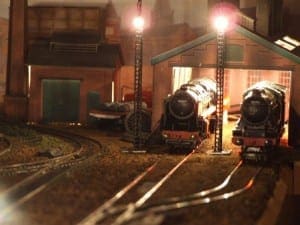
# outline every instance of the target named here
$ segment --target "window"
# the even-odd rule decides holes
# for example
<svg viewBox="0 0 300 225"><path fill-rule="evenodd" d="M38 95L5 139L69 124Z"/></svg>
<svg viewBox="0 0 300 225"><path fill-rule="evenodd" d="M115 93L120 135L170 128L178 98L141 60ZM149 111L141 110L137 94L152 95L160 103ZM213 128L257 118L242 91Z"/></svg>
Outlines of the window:
<svg viewBox="0 0 300 225"><path fill-rule="evenodd" d="M290 93L291 77L291 72L289 71L281 71L279 75L279 84L280 84L286 87L286 100L290 99Z"/></svg>
<svg viewBox="0 0 300 225"><path fill-rule="evenodd" d="M260 81L261 81L261 71L257 70L249 70L248 72L247 83L247 87L249 87Z"/></svg>
<svg viewBox="0 0 300 225"><path fill-rule="evenodd" d="M288 89L289 89L290 85L290 72L288 71L282 71L281 73L280 71L279 79L279 83L284 86Z"/></svg>
<svg viewBox="0 0 300 225"><path fill-rule="evenodd" d="M226 61L231 62L243 62L244 58L244 53L243 46L240 45L230 44L226 46L225 53L225 57Z"/></svg>
<svg viewBox="0 0 300 225"><path fill-rule="evenodd" d="M192 72L192 68L188 67L174 67L173 69L172 86L172 93L173 93L178 89L179 89L181 85L187 83L191 78Z"/></svg>

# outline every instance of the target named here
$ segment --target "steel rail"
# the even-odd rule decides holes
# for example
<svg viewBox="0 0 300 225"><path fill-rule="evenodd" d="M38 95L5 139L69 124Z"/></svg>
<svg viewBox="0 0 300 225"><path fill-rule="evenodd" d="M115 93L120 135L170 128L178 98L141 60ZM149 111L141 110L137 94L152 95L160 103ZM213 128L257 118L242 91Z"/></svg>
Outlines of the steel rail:
<svg viewBox="0 0 300 225"><path fill-rule="evenodd" d="M41 169L0 194L0 201L7 199L15 198L15 201L7 204L1 208L0 213L0 218L2 218L6 215L12 212L15 208L29 200L36 195L47 188L52 184L63 176L68 174L80 166L84 165L88 165L89 162L96 159L103 154L103 151L99 151L102 146L100 142L91 138L76 134L73 134L69 132L64 132L60 131L58 135L57 133L54 135L66 138L67 135L70 140L75 142L79 147L80 145L79 151L73 152L73 154L69 154L62 157L58 157L52 160L44 160L42 165L38 168ZM21 169L25 169L27 165L34 166L38 165L36 162L34 163L25 163L25 165L19 164L13 165L9 165L13 168Z"/></svg>
<svg viewBox="0 0 300 225"><path fill-rule="evenodd" d="M124 223L130 220L135 213L154 193L171 177L179 167L191 157L191 155L195 153L195 150L194 150L186 156L174 167L158 182L148 191L140 198L134 203L129 203L127 206L126 210L119 216L116 219L112 224L113 225L119 225Z"/></svg>
<svg viewBox="0 0 300 225"><path fill-rule="evenodd" d="M60 168L50 174L48 173L51 169L53 172L53 165L46 168L41 171L34 174L23 181L15 187L13 187L4 193L0 197L0 201L12 196L15 195L17 196L17 200L11 203L6 204L5 206L1 208L0 213L0 218L4 218L8 214L13 212L13 210L26 202L47 188L58 180L62 177L68 174L76 169L82 165L88 165L92 161L97 159L102 153L97 153L93 155L86 158L80 162L71 167ZM47 179L45 183L43 179ZM41 180L34 180L39 178Z"/></svg>
<svg viewBox="0 0 300 225"><path fill-rule="evenodd" d="M153 207L158 205L169 204L174 203L172 202L177 202L185 200L185 201L195 199L197 198L206 196L218 191L222 190L223 188L227 187L231 180L231 179L233 176L241 166L243 164L243 160L240 160L238 163L223 181L218 185L214 187L200 191L200 192L193 193L189 195L183 196L178 196L164 199L161 201L146 205L142 207L144 209Z"/></svg>
<svg viewBox="0 0 300 225"><path fill-rule="evenodd" d="M60 162L61 164L61 165L65 162L69 160L74 160L74 159L77 154L78 153L70 153L70 154L52 159L44 160L40 160L36 162L30 162L13 164L0 167L0 174L2 175L13 174L17 174L28 173L33 172L39 169L45 168L46 167L50 164L55 164L59 165Z"/></svg>
<svg viewBox="0 0 300 225"><path fill-rule="evenodd" d="M7 142L5 143L9 146L1 151L0 152L0 156L1 156L11 151L12 145L10 141L5 137L0 137L4 142Z"/></svg>
<svg viewBox="0 0 300 225"><path fill-rule="evenodd" d="M189 207L192 207L200 205L207 204L218 201L222 200L226 200L233 197L243 193L253 187L254 184L258 176L263 169L263 167L260 167L256 172L248 181L244 186L235 190L221 194L210 197L200 197L196 199L179 201L177 202L173 202L169 204L155 206L145 210L145 209L140 208L136 210L135 214L129 219L132 220L136 220L142 217L149 215L157 214L161 214L169 211L181 209Z"/></svg>
<svg viewBox="0 0 300 225"><path fill-rule="evenodd" d="M49 166L49 164L55 164L59 167L66 167L71 165L79 161L78 157L83 154L85 148L82 146L84 145L82 140L92 142L100 147L101 147L101 144L93 139L88 137L85 137L81 135L69 132L64 131L60 131L56 129L46 128L35 126L33 128L41 132L53 135L58 137L67 139L72 141L72 143L78 146L78 149L71 153L51 159L46 159L40 160L33 162L18 163L9 165L1 166L0 169L0 175L7 175L27 173L34 172L38 170Z"/></svg>
<svg viewBox="0 0 300 225"><path fill-rule="evenodd" d="M157 165L158 161L157 161L149 167L132 181L123 188L118 192L110 199L108 200L103 204L78 223L77 225L88 225L95 224L105 218L110 214L114 214L123 210L126 209L126 206L113 207L113 203L114 204L127 193L134 187L147 175L154 170Z"/></svg>

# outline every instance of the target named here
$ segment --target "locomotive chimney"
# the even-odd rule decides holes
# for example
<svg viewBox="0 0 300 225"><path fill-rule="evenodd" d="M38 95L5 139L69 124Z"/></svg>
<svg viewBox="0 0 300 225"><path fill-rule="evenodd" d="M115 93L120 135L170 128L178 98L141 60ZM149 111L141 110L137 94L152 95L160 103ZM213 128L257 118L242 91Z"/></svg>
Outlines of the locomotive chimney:
<svg viewBox="0 0 300 225"><path fill-rule="evenodd" d="M283 0L259 0L258 2L257 0L256 15L257 19L256 20L256 32L264 36L274 36L278 34L282 31L282 24L283 4Z"/></svg>

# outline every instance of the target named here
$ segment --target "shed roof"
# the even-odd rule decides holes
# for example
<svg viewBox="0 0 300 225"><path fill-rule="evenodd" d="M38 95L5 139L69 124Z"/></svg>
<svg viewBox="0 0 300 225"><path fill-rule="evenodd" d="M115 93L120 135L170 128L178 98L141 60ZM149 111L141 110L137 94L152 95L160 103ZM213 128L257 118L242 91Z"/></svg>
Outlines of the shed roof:
<svg viewBox="0 0 300 225"><path fill-rule="evenodd" d="M57 52L49 50L49 41L41 41L43 42L36 43L29 48L27 58L27 64L36 65L62 66L69 66L88 67L117 68L117 62L121 62L123 65L123 59L121 49L119 44L98 44L96 47L98 50L92 53L86 52Z"/></svg>
<svg viewBox="0 0 300 225"><path fill-rule="evenodd" d="M299 52L299 47L292 51L289 51L284 48L277 45L270 40L267 39L249 30L237 25L234 29L237 32L244 36L265 47L292 61L296 63L300 63L300 54L296 54ZM211 40L216 39L216 32L211 32L197 38L180 46L177 47L153 57L151 60L151 64L154 65L166 60L177 55L182 53L195 47L205 43Z"/></svg>

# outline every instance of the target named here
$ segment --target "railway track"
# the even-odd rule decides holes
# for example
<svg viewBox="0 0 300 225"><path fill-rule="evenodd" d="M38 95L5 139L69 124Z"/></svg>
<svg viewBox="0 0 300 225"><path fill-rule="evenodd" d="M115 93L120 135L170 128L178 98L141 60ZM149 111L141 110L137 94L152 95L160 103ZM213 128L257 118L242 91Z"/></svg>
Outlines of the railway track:
<svg viewBox="0 0 300 225"><path fill-rule="evenodd" d="M189 196L177 197L173 199L169 199L172 201L166 201L165 203L161 203L152 205L147 205L139 210L141 212L138 212L129 219L135 219L140 218L146 215L153 214L158 214L165 213L171 211L204 204L209 204L216 201L225 200L236 196L243 193L253 187L254 183L258 176L262 172L263 167L259 167L253 175L250 176L248 182L239 188L226 192L222 193L209 197L209 195L224 188L228 185L227 180L231 175L228 176L221 185L214 187L213 188L196 193ZM227 185L222 185L225 184Z"/></svg>
<svg viewBox="0 0 300 225"><path fill-rule="evenodd" d="M101 144L94 140L88 137L84 137L80 135L51 128L34 126L32 128L42 133L52 135L61 138L66 139L73 143L75 147L73 152L68 154L52 158L53 159L47 159L39 160L32 162L17 163L8 165L4 165L0 166L0 175L4 176L9 175L21 174L26 173L30 173L34 172L43 168L52 167L50 168L68 167L80 162L85 159L91 154L100 150Z"/></svg>
<svg viewBox="0 0 300 225"><path fill-rule="evenodd" d="M0 204L0 222L2 221L19 206L28 201L42 191L48 188L58 180L68 175L78 168L87 165L101 156L104 150L99 142L91 138L76 134L47 128L36 127L40 132L49 134L74 141L78 147L75 151L70 154L52 159L39 161L30 163L21 163L3 166L0 167L0 171L1 175L6 175L27 173L32 173L32 174L0 193L0 202L6 202L6 204Z"/></svg>
<svg viewBox="0 0 300 225"><path fill-rule="evenodd" d="M110 199L81 221L76 225L80 225L95 224L103 220L112 215L120 213L124 213L131 209L132 203L127 204L123 205L114 206L114 204L139 183L147 175L151 174L155 170L157 170L158 164L160 162L157 162L147 169L136 178L127 185ZM186 156L182 159L174 166L158 181L156 181L155 185L136 201L136 207L140 207L172 176L180 166L188 160L196 151L192 151L191 153ZM120 215L121 218L123 214Z"/></svg>
<svg viewBox="0 0 300 225"><path fill-rule="evenodd" d="M9 152L10 152L12 145L11 143L5 136L1 135L0 137L0 141L5 145L3 146L7 146L5 148L0 151L0 156L8 153Z"/></svg>
<svg viewBox="0 0 300 225"><path fill-rule="evenodd" d="M230 172L220 184L208 189L197 192L189 195L176 197L167 198L150 204L145 203L174 173L181 165L189 159L194 152L192 152L183 159L175 166L162 178L155 184L153 185L151 189L144 193L144 195L137 200L124 204L115 204L135 186L155 170L157 166L157 162L150 167L121 190L110 199L103 204L78 223L77 225L86 225L99 224L103 221L105 225L105 219L114 220L110 223L114 225L126 224L134 220L139 220L139 224L143 224L141 218L145 218L151 214L150 220L154 219L153 215L163 215L171 211L194 206L211 203L217 201L229 199L246 191L253 187L254 182L261 171L264 167L259 167L244 186L241 187L234 190L230 190L213 196L210 195L219 192L229 186L231 180L238 170L242 169L243 161L239 161L237 165ZM156 217L159 221L163 217ZM149 225L149 221L145 223Z"/></svg>
<svg viewBox="0 0 300 225"><path fill-rule="evenodd" d="M157 157L159 160L149 167L123 188L112 197L97 208L96 203L88 210L97 209L84 218L84 214L87 215L89 211L86 211L72 221L72 224L82 225L93 224L113 224L113 225L133 223L142 225L148 223L144 220L156 220L158 225L164 218L169 221L167 217L170 212L190 207L201 205L208 205L213 202L225 200L241 194L250 189L257 178L261 168L256 171L251 170L253 174L245 184L240 186L230 187L232 178L238 179L238 171L244 169L242 160L232 169L220 184L204 190L199 191L189 195L167 198L157 198L153 195L159 192L161 186L169 187L165 182L171 179L175 179L174 173L184 164L192 158L191 162L196 162L191 155L196 155L192 152L190 155L182 157L172 157L171 163L178 162L174 167L170 168L171 164L161 164L165 159L167 162L169 157ZM83 151L67 160L58 160L56 165L55 160L34 169L26 168L28 172L34 173L21 182L5 191L5 195L0 192L0 202L4 198L14 199L10 204L0 208L0 218L14 213L16 208L22 205L34 197L39 193L47 189L50 191L54 184L59 180L71 173L73 169L87 165L93 160L93 157L97 158L101 153L97 150L92 150L97 144L92 141L85 141L75 134L70 134L71 137L82 143L84 149L92 148L91 150ZM16 171L11 170L10 173L24 174L24 168L18 167ZM111 193L102 199L108 199ZM158 170L161 176L155 175ZM50 130L52 131L57 134L55 130ZM215 160L210 161L215 163ZM100 153L95 155L96 152ZM213 165L208 167L214 167Z"/></svg>
<svg viewBox="0 0 300 225"><path fill-rule="evenodd" d="M0 202L8 202L4 205L0 205L0 218L4 218L11 213L13 213L13 210L31 199L41 192L49 188L57 181L70 174L76 169L80 167L81 168L94 160L98 158L99 154L95 154L81 161L81 162L68 167L56 167L52 165L46 167L19 182L0 194ZM9 202L6 200L9 199Z"/></svg>

